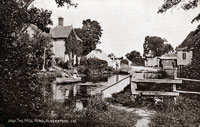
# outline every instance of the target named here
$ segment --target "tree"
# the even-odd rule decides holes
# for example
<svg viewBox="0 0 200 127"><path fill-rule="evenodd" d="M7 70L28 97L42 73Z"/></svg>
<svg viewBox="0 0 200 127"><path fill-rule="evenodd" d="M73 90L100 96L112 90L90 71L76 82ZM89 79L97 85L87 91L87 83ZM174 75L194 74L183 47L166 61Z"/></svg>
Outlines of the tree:
<svg viewBox="0 0 200 127"><path fill-rule="evenodd" d="M68 54L69 60L69 67L72 67L73 65L73 59L76 59L78 55L79 56L82 56L83 52L83 44L81 40L77 40L76 36L74 31L73 30L71 35L70 33L70 35L65 41L65 46L66 50L65 54ZM73 57L76 55L76 58Z"/></svg>
<svg viewBox="0 0 200 127"><path fill-rule="evenodd" d="M115 53L111 53L107 55L109 56L108 57L112 59L116 57L114 54Z"/></svg>
<svg viewBox="0 0 200 127"><path fill-rule="evenodd" d="M193 48L193 56L191 64L185 67L184 66L183 72L183 76L189 78L199 79L200 75L200 57L199 59L200 51L200 36L199 38L200 32L200 25L198 25L197 29L194 31L190 32L190 34L188 36L180 46L184 47L184 45L190 46L187 48ZM183 10L188 10L193 9L199 7L200 1L198 0L185 1L183 0L166 0L162 6L158 11L158 13L163 13L170 9L179 5L180 5ZM200 20L200 13L190 22L192 23Z"/></svg>
<svg viewBox="0 0 200 127"><path fill-rule="evenodd" d="M129 53L128 53L125 55L128 60L133 61L134 61L135 58L142 58L141 54L139 54L141 53L135 50L133 51L132 51Z"/></svg>
<svg viewBox="0 0 200 127"><path fill-rule="evenodd" d="M82 24L83 24L83 25L81 29L76 29L76 32L78 36L82 40L83 48L83 54L81 55L86 55L90 53L92 51L96 49L96 45L102 43L99 41L102 34L102 30L100 25L97 21L89 19L85 19L87 20L84 20Z"/></svg>
<svg viewBox="0 0 200 127"><path fill-rule="evenodd" d="M141 55L140 52L136 51L135 49L134 51L132 51L129 53L128 53L125 55L127 59L131 61L133 65L142 66L144 65L144 60Z"/></svg>
<svg viewBox="0 0 200 127"><path fill-rule="evenodd" d="M170 9L179 5L181 5L181 8L185 10L188 10L196 8L199 6L200 2L199 0L193 0L189 1L181 0L165 0L164 5L163 3L162 7L159 8L158 13L163 13ZM194 23L192 22L199 21L200 19L200 13L190 22ZM199 24L196 30L196 31L200 31L200 26Z"/></svg>
<svg viewBox="0 0 200 127"><path fill-rule="evenodd" d="M129 65L129 61L126 59L122 59L120 62L121 66L122 64L126 65Z"/></svg>
<svg viewBox="0 0 200 127"><path fill-rule="evenodd" d="M174 49L171 44L167 43L166 45L165 43L164 52L165 53L173 53L174 51Z"/></svg>
<svg viewBox="0 0 200 127"><path fill-rule="evenodd" d="M146 57L151 57L160 56L171 51L173 51L173 47L169 44L166 44L164 43L168 41L166 40L156 36L146 36L145 39L145 41L143 45L144 49L144 54L142 54Z"/></svg>
<svg viewBox="0 0 200 127"><path fill-rule="evenodd" d="M43 57L44 48L46 47L48 55L45 57L50 57L50 50L51 46L49 42L50 37L46 36L45 33L38 31L34 34L32 39L26 31L30 24L34 24L38 26L41 30L45 31L49 28L46 26L52 23L50 18L51 12L46 10L42 10L35 8L28 8L34 0L0 0L0 30L0 37L1 41L0 46L0 93L1 100L0 105L0 120L6 121L13 118L37 118L40 114L44 106L44 100L43 95L42 86L39 81L38 73L40 72ZM71 0L57 0L58 5L62 5L63 2L71 4Z"/></svg>

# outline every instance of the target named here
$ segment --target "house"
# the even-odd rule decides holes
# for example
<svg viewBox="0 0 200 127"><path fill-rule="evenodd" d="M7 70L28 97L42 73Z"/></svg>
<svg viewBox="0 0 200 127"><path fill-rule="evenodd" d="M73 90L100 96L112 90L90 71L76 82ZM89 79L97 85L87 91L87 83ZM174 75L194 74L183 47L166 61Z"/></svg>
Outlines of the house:
<svg viewBox="0 0 200 127"><path fill-rule="evenodd" d="M176 48L177 56L177 63L179 67L188 65L189 64L192 62L193 55L193 51L195 43L197 43L199 39L200 35L200 32L193 31L191 32L190 32L183 42Z"/></svg>
<svg viewBox="0 0 200 127"><path fill-rule="evenodd" d="M55 27L50 30L51 37L52 37L53 50L54 56L54 61L57 58L61 59L65 62L69 60L69 55L72 55L72 54L66 54L66 48L65 41L69 38L71 37L69 36L75 36L77 41L81 41L81 40L76 34L73 27L71 26L63 26L64 19L61 17L59 17L58 20L58 26ZM73 57L75 58L77 56L73 54ZM76 60L77 59L72 59L74 60L74 64L76 61Z"/></svg>

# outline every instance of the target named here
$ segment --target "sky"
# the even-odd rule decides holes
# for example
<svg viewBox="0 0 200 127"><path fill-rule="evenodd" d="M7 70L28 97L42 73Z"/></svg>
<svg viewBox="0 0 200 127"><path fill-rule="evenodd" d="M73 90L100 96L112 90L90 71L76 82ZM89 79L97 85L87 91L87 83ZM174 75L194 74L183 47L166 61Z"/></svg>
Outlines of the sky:
<svg viewBox="0 0 200 127"><path fill-rule="evenodd" d="M47 9L52 11L52 18L54 25L51 27L55 27L58 23L58 17L62 16L64 19L64 26L73 25L74 28L78 28L82 27L82 20L89 19L98 21L103 30L101 40L100 38L101 44L97 44L97 48L102 49L106 54L113 53L119 57L123 56L128 53L134 50L138 51L143 55L143 48L144 38L147 36L158 36L167 39L170 44L174 47L179 46L189 33L197 27L198 23L191 24L192 19L198 14L200 8L199 7L195 9L187 11L184 11L179 7L169 10L166 13L160 14L157 13L159 7L163 4L164 0L72 0L73 2L78 3L78 8L70 7L71 8L63 7L59 7L59 9L55 3L55 0L35 0L33 4L37 7Z"/></svg>

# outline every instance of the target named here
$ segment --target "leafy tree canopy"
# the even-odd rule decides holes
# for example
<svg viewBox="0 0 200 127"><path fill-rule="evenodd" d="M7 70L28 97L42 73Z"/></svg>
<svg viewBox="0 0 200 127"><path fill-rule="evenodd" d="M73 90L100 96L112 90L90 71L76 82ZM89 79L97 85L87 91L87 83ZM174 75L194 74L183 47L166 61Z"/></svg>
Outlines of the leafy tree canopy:
<svg viewBox="0 0 200 127"><path fill-rule="evenodd" d="M141 54L139 54L141 53L135 50L133 51L132 51L129 53L128 53L125 55L128 60L132 61L136 58L142 58Z"/></svg>
<svg viewBox="0 0 200 127"><path fill-rule="evenodd" d="M165 0L164 5L163 3L162 7L159 8L158 13L163 13L170 9L179 5L181 5L181 8L185 10L188 10L196 8L199 6L200 2L199 0L189 0L191 1L187 0L189 1L181 0ZM200 13L195 17L194 18L191 22L193 23L195 21L199 21L200 19ZM200 26L199 24L196 30L199 31L200 31Z"/></svg>
<svg viewBox="0 0 200 127"><path fill-rule="evenodd" d="M77 36L81 38L83 46L83 54L81 55L86 55L90 53L92 51L96 49L96 45L102 43L99 41L102 34L102 29L100 25L97 21L89 19L85 20L84 20L82 24L83 24L82 28L78 29L76 29Z"/></svg>
<svg viewBox="0 0 200 127"><path fill-rule="evenodd" d="M146 36L145 39L145 41L143 45L144 49L144 54L142 54L146 57L151 57L160 56L164 54L169 52L173 52L173 46L172 48L171 44L166 43L168 44L164 43L168 41L165 39L160 38L162 37L152 36Z"/></svg>
<svg viewBox="0 0 200 127"><path fill-rule="evenodd" d="M0 106L0 120L4 120L12 118L34 118L39 116L44 105L44 100L43 95L42 86L39 81L38 73L40 70L43 63L44 56L43 56L45 47L46 49L46 59L50 60L51 54L50 50L51 46L49 42L50 42L50 37L45 34L42 31L48 32L49 27L48 29L47 25L52 25L52 20L50 19L51 13L50 11L39 9L34 7L28 8L34 0L1 0L0 3L0 41L1 39L0 46L0 95L1 99ZM31 38L26 29L30 27L30 23L36 25L41 31L36 31ZM70 6L72 4L70 0L57 0L57 5L64 6L61 4L66 3Z"/></svg>

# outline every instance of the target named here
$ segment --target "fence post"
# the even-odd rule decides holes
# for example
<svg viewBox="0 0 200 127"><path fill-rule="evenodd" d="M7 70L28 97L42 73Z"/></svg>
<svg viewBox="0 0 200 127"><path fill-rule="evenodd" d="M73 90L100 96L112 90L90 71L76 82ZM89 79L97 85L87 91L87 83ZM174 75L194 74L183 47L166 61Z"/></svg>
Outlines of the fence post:
<svg viewBox="0 0 200 127"><path fill-rule="evenodd" d="M137 84L135 83L131 83L131 90L132 94L136 95Z"/></svg>
<svg viewBox="0 0 200 127"><path fill-rule="evenodd" d="M174 79L178 78L177 77L177 68L178 67L174 68Z"/></svg>

